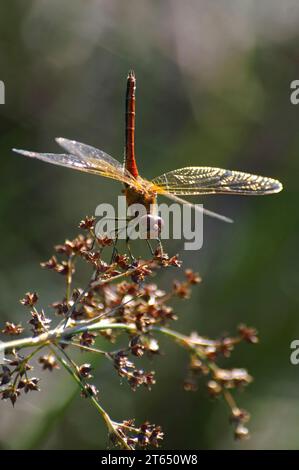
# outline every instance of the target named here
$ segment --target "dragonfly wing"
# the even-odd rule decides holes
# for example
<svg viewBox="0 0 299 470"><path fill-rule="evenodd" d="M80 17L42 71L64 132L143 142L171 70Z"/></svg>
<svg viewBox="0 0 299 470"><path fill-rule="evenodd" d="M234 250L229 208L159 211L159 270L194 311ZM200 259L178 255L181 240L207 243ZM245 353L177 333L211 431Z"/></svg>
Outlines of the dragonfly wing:
<svg viewBox="0 0 299 470"><path fill-rule="evenodd" d="M40 153L31 151L17 149L13 149L14 152L21 154L27 157L32 158L38 159L49 163L61 166L67 167L81 171L89 172L90 173L101 174L101 171L98 167L96 163L91 159L83 159L75 155L71 154Z"/></svg>
<svg viewBox="0 0 299 470"><path fill-rule="evenodd" d="M172 200L181 204L186 205L187 205L200 212L211 217L221 220L225 222L231 223L234 221L233 220L227 217L217 213L209 210L202 207L202 205L194 204L179 197L173 194L169 193L163 193L163 195Z"/></svg>
<svg viewBox="0 0 299 470"><path fill-rule="evenodd" d="M92 146L72 140L60 137L55 139L58 144L68 152L79 157L84 159L87 158L87 159L92 158L96 160L103 161L109 164L122 170L124 166L118 161L103 151L96 148Z"/></svg>
<svg viewBox="0 0 299 470"><path fill-rule="evenodd" d="M152 180L152 183L157 186L156 191L163 194L168 193L178 195L195 195L218 194L262 195L276 193L282 190L282 185L278 180L242 172L210 167L186 167L166 173Z"/></svg>
<svg viewBox="0 0 299 470"><path fill-rule="evenodd" d="M148 183L141 178L136 179L120 162L109 155L103 151L92 146L72 140L60 137L55 139L58 144L63 148L72 154L84 159L89 159L91 158L97 161L98 167L103 167L105 172L107 172L109 168L113 175L117 172L117 176L115 178L133 187L138 190L147 192L148 187ZM104 176L108 176L105 173Z"/></svg>
<svg viewBox="0 0 299 470"><path fill-rule="evenodd" d="M96 156L92 153L88 155L79 152L66 154L45 153L41 153L18 149L12 149L16 152L31 158L35 158L46 162L61 166L72 168L80 171L99 175L110 178L132 185L134 178L129 174L127 175L124 171L121 164L114 165L114 162L118 162L103 152L102 152L107 158L100 158L100 151L98 151Z"/></svg>

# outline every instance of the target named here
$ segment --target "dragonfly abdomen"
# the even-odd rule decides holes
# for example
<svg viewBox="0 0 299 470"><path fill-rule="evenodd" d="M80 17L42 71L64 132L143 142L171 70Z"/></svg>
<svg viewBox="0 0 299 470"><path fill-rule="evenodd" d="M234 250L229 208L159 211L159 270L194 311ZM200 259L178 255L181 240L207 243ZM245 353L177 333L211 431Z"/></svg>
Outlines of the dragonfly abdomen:
<svg viewBox="0 0 299 470"><path fill-rule="evenodd" d="M138 171L135 158L135 100L136 80L134 72L130 71L128 75L127 81L126 104L126 127L125 132L126 136L125 149L125 168L136 178L138 175Z"/></svg>

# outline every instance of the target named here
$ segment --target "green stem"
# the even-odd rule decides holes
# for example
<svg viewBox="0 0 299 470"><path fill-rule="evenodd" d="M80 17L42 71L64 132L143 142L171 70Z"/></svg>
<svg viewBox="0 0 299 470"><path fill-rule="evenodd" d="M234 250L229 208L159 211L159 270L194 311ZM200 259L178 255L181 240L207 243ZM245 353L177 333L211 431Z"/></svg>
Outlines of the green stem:
<svg viewBox="0 0 299 470"><path fill-rule="evenodd" d="M0 352L10 352L14 349L21 349L27 347L33 347L41 345L46 345L63 339L67 340L78 334L91 331L99 331L109 329L125 330L131 333L136 333L136 327L134 324L116 323L112 323L106 320L101 320L93 323L92 321L82 322L72 327L63 328L61 325L54 329L35 337L31 337L4 342L0 343ZM159 326L152 326L147 330L150 331L161 333L178 341L184 346L196 349L200 346L203 347L216 343L201 337L193 340L187 336L165 327Z"/></svg>
<svg viewBox="0 0 299 470"><path fill-rule="evenodd" d="M108 429L109 433L113 433L117 437L118 441L122 443L123 447L127 450L133 450L126 442L119 433L111 419L108 414L96 399L96 398L89 393L87 391L85 382L81 379L77 372L77 365L71 360L66 353L62 348L58 348L60 352L66 357L67 361L63 359L51 346L50 349L57 359L73 378L79 386L83 392L88 393L88 397L93 405L97 410L100 414L102 418ZM70 362L71 366L67 363Z"/></svg>
<svg viewBox="0 0 299 470"><path fill-rule="evenodd" d="M66 302L68 306L71 297L71 293L72 277L72 271L73 265L72 260L72 256L69 256L67 264L68 266L68 272L66 278Z"/></svg>
<svg viewBox="0 0 299 470"><path fill-rule="evenodd" d="M67 345L74 347L76 347L83 351L95 353L104 355L108 357L109 357L109 354L106 352L108 351L99 350L101 349L85 346L81 344L77 343L71 341L61 340L61 343Z"/></svg>
<svg viewBox="0 0 299 470"><path fill-rule="evenodd" d="M0 343L0 352L8 353L15 349L20 349L30 347L34 347L59 342L60 339L68 339L74 336L85 332L94 331L98 331L110 329L114 329L125 330L131 332L136 332L136 328L134 324L113 323L103 320L92 324L87 324L81 323L78 325L64 329L59 327L37 336L14 340Z"/></svg>

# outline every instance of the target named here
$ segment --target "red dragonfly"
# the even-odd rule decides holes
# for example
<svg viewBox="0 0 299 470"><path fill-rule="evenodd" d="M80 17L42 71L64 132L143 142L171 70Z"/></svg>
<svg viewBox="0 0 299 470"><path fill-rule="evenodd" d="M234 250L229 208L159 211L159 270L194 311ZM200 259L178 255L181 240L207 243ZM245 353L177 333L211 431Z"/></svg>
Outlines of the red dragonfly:
<svg viewBox="0 0 299 470"><path fill-rule="evenodd" d="M209 215L231 223L231 219L190 203L179 196L188 195L228 194L249 195L263 195L281 192L283 186L278 180L270 178L237 171L233 171L219 168L198 166L186 167L168 172L149 181L140 176L137 167L135 156L135 103L136 81L134 72L130 71L127 78L126 103L125 150L125 160L123 164L101 150L85 144L63 138L57 138L56 142L69 153L60 154L50 153L40 153L17 149L12 149L16 152L31 158L35 158L50 163L117 180L125 185L125 194L128 206L138 203L144 206L149 217L158 217L152 212L158 195L163 195L177 202L190 205Z"/></svg>

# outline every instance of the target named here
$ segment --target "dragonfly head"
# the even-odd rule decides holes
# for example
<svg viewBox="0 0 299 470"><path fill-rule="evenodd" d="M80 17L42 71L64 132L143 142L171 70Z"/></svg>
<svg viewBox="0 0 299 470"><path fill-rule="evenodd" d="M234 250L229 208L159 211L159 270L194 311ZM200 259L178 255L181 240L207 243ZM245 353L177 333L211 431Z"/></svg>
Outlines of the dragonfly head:
<svg viewBox="0 0 299 470"><path fill-rule="evenodd" d="M141 216L139 223L140 229L142 234L146 235L150 238L154 238L155 239L160 236L161 231L163 227L164 223L163 219L157 215L148 214Z"/></svg>

